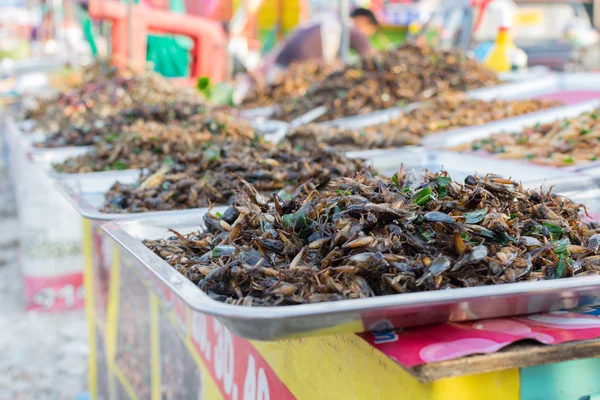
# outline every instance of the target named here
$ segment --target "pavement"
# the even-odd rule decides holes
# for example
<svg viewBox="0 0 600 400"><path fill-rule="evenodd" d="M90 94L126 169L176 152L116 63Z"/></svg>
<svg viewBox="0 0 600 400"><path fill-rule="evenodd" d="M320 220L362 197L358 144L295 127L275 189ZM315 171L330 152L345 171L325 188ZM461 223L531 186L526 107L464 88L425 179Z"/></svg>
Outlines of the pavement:
<svg viewBox="0 0 600 400"><path fill-rule="evenodd" d="M0 400L75 400L85 398L87 387L87 362L89 350L87 339L87 330L84 311L79 311L51 314L25 311L23 301L23 282L17 259L18 249L18 220L14 201L6 171L0 163Z"/></svg>

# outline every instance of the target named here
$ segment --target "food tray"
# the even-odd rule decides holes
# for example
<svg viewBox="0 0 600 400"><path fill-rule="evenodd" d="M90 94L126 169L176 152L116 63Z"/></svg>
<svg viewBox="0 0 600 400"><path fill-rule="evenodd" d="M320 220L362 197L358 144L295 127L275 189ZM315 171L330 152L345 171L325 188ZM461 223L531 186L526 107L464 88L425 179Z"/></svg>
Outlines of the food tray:
<svg viewBox="0 0 600 400"><path fill-rule="evenodd" d="M346 153L349 157L366 159L368 164L377 169L382 174L390 176L396 172L402 164L407 168L419 170L427 169L433 171L446 170L455 180L461 180L468 175L476 172L480 174L493 173L501 173L505 176L519 177L523 182L542 181L547 178L570 178L578 175L572 172L539 166L528 166L524 169L522 163L515 162L483 159L474 155L440 151L431 151L418 147L409 147L400 149L382 150L374 150ZM122 214L103 213L99 211L104 202L105 194L117 180L123 183L132 183L139 177L139 170L127 170L123 171L110 171L85 174L56 174L57 185L83 217L94 220L108 220L128 218L141 215L136 213L130 214Z"/></svg>
<svg viewBox="0 0 600 400"><path fill-rule="evenodd" d="M31 154L31 158L34 164L43 169L50 176L71 175L73 174L60 173L55 170L53 166L55 164L63 162L72 157L76 157L84 154L92 150L93 146L81 146L79 147L64 147L45 149L35 149Z"/></svg>
<svg viewBox="0 0 600 400"><path fill-rule="evenodd" d="M110 171L80 174L55 174L56 182L60 190L83 217L93 220L105 221L107 220L128 218L141 215L138 213L121 213L117 214L100 212L100 209L103 205L106 193L117 180L123 183L132 183L136 181L140 174L140 170L125 170L123 171ZM52 164L52 159L58 159L59 154L40 154L37 158L42 166ZM376 159L369 161L373 165L377 165ZM374 152L372 157L377 158L379 154ZM390 166L391 160L385 166Z"/></svg>
<svg viewBox="0 0 600 400"><path fill-rule="evenodd" d="M7 116L5 125L6 129L6 137L9 143L9 146L15 147L16 146L22 146L27 153L29 154L34 151L38 151L38 148L33 147L33 144L45 140L47 134L42 132L28 133L24 133L22 126L22 123L16 121L10 117Z"/></svg>
<svg viewBox="0 0 600 400"><path fill-rule="evenodd" d="M327 127L337 127L349 129L358 129L370 126L386 123L400 116L405 112L408 112L419 107L419 103L413 103L403 107L398 107L377 111L371 113L341 118L319 123L319 125Z"/></svg>
<svg viewBox="0 0 600 400"><path fill-rule="evenodd" d="M478 89L468 92L469 97L486 100L490 100L494 98L499 98L509 100L527 98L540 98L557 100L561 100L568 104L600 98L600 73L553 73L545 76L541 76L537 78L520 81L518 80L512 83L485 88Z"/></svg>
<svg viewBox="0 0 600 400"><path fill-rule="evenodd" d="M249 121L250 126L255 129L267 139L279 137L284 135L289 128L289 123L274 120L265 119L261 120Z"/></svg>
<svg viewBox="0 0 600 400"><path fill-rule="evenodd" d="M552 70L545 66L537 66L529 67L523 70L504 72L498 73L498 78L503 82L521 82L526 80L535 79L551 74Z"/></svg>
<svg viewBox="0 0 600 400"><path fill-rule="evenodd" d="M401 165L411 169L421 170L426 169L432 172L443 170L447 171L454 180L462 180L467 176L476 172L480 175L491 173L501 174L506 177L512 177L524 182L540 181L546 179L567 178L580 175L573 171L529 164L517 161L485 158L472 154L465 154L446 151L433 151L420 147L409 146L405 148L382 150L373 150L349 152L345 154L352 158L366 159L369 165L378 170L381 174L389 176L397 172Z"/></svg>
<svg viewBox="0 0 600 400"><path fill-rule="evenodd" d="M125 170L123 171L110 171L85 174L62 174L56 177L56 183L59 189L68 200L84 218L103 221L130 217L140 215L136 214L121 213L119 214L105 213L100 211L105 200L105 194L112 186L116 181L127 184L136 182L140 174L140 170Z"/></svg>
<svg viewBox="0 0 600 400"><path fill-rule="evenodd" d="M592 111L600 106L600 100L594 100L572 105L547 110L477 126L457 129L426 136L422 141L425 148L434 150L452 147L482 139L505 132L519 132L528 126L532 126L538 123L543 124L566 118L574 118L582 113ZM456 153L460 158L467 157L472 159L479 158L480 162L497 164L501 169L507 163L519 164L527 170L531 168L540 168L535 164L523 159L504 159L498 158L491 154L469 153ZM600 162L591 162L584 165L563 167L558 168L548 167L558 171L570 171L595 176L600 176Z"/></svg>
<svg viewBox="0 0 600 400"><path fill-rule="evenodd" d="M517 79L513 82L503 84L485 88L476 89L466 92L468 98L488 101L495 99L514 100L532 98L542 98L550 100L560 100L567 104L575 104L600 98L600 73L583 73L579 74L559 73L544 74L540 73L525 81ZM402 113L418 107L420 103L413 103L404 107L396 107L367 114L342 118L320 123L324 126L335 126L345 128L361 128L387 122L394 118L399 117Z"/></svg>
<svg viewBox="0 0 600 400"><path fill-rule="evenodd" d="M275 110L275 106L268 106L264 107L260 107L240 110L239 116L244 119L255 120L268 119L273 114Z"/></svg>
<svg viewBox="0 0 600 400"><path fill-rule="evenodd" d="M422 142L425 147L429 149L437 149L453 147L465 143L469 143L475 140L486 138L496 133L509 132L517 132L528 126L532 126L538 123L542 124L566 118L573 118L585 112L591 111L600 106L600 100L591 100L576 104L568 105L545 110L492 122L477 126L466 127L428 135L424 137Z"/></svg>
<svg viewBox="0 0 600 400"><path fill-rule="evenodd" d="M550 90L554 87L560 88L557 82L557 78L549 75L556 75L550 73L548 69L543 67L534 67L524 72L501 74L500 78L508 83L487 88L475 89L467 92L467 96L471 98L479 98L487 100L494 98L524 98L528 97L530 91L544 91L544 89ZM394 118L399 116L402 112L418 106L418 103L413 103L403 107L394 107L389 109L377 111L367 114L346 117L320 123L324 126L335 126L351 128L357 128L384 123ZM275 110L276 106L268 106L241 110L239 114L241 118L256 120L267 119L272 116ZM520 82L528 80L524 88ZM598 87L600 91L600 82Z"/></svg>
<svg viewBox="0 0 600 400"><path fill-rule="evenodd" d="M102 227L118 244L122 251L130 253L141 263L142 273L152 273L195 311L215 316L235 334L248 339L273 340L322 334L359 332L373 329L383 323L387 327L399 328L451 321L463 321L540 312L600 303L600 276L574 278L536 282L526 282L440 291L401 294L362 299L282 307L248 307L229 305L213 300L154 253L143 245L142 240L172 236L166 229L171 228L185 234L198 229L203 224L201 212L183 212L166 216L155 215L136 219L109 222ZM578 179L547 181L545 187L554 186L554 191L581 192L596 190L592 197L598 194L598 182L590 178L582 177Z"/></svg>

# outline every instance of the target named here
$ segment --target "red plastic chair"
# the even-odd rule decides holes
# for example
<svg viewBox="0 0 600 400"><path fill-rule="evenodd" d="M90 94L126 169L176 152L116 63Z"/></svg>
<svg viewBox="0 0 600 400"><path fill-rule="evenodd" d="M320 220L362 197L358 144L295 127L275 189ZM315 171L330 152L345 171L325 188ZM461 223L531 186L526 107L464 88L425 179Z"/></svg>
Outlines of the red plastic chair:
<svg viewBox="0 0 600 400"><path fill-rule="evenodd" d="M148 33L161 33L187 36L193 40L193 46L191 52L190 81L195 82L199 77L208 76L214 82L222 81L225 77L227 60L227 36L219 23L200 17L147 8L132 4L132 15L131 19L133 36L132 40L133 48L131 61L128 60L129 51L128 46L128 5L120 2L109 2L94 0L89 1L89 13L92 18L112 21L112 34L111 41L114 61L118 65L128 65L141 71L145 69Z"/></svg>

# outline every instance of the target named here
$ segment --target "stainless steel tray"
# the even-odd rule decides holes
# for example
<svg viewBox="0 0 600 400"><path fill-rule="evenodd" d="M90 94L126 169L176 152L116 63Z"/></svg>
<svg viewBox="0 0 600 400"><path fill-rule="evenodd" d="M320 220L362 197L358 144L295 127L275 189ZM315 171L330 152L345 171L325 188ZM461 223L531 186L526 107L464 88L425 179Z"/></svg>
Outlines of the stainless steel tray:
<svg viewBox="0 0 600 400"><path fill-rule="evenodd" d="M367 163L384 175L392 176L403 165L407 168L419 170L426 169L433 171L446 170L454 179L461 180L475 172L480 174L493 173L500 173L506 176L511 176L523 182L538 182L548 178L570 178L579 176L573 172L544 167L532 166L524 167L523 163L506 161L490 160L475 156L441 151L428 151L423 148L412 147L407 148L384 150L375 150L345 153L350 157L366 159ZM99 211L104 202L105 194L117 180L123 183L132 183L136 181L140 172L136 170L111 171L82 174L55 174L57 184L62 192L83 217L95 220L108 220L128 218L137 216L140 214L114 214L104 213Z"/></svg>
<svg viewBox="0 0 600 400"><path fill-rule="evenodd" d="M275 110L275 106L266 106L264 107L260 107L248 109L244 109L240 110L239 115L242 119L257 120L266 119L270 118L273 114Z"/></svg>
<svg viewBox="0 0 600 400"><path fill-rule="evenodd" d="M487 100L494 98L500 98L509 100L514 99L541 97L551 97L570 103L600 98L600 73L551 73L553 74L543 75L534 79L520 80L511 83L485 88L473 90L468 93L469 97ZM579 92L578 98L572 98L568 96L568 92Z"/></svg>
<svg viewBox="0 0 600 400"><path fill-rule="evenodd" d="M541 66L535 66L522 71L503 73L499 74L500 80L507 83L520 82L527 80L537 80L553 73L548 68ZM267 119L273 115L276 105L268 106L244 109L239 110L239 116L245 119L256 120ZM345 121L345 118L340 119ZM353 118L352 116L347 118ZM372 113L377 114L378 112Z"/></svg>
<svg viewBox="0 0 600 400"><path fill-rule="evenodd" d="M552 73L552 70L545 66L534 66L523 70L498 73L498 78L503 82L520 82L533 79L537 79L548 75Z"/></svg>
<svg viewBox="0 0 600 400"><path fill-rule="evenodd" d="M129 216L135 216L140 214L113 214L100 212L105 200L105 194L116 181L127 184L136 182L140 174L140 170L127 170L125 171L113 171L99 172L88 174L64 174L56 177L56 184L61 192L83 217L93 220L107 220L125 218Z"/></svg>
<svg viewBox="0 0 600 400"><path fill-rule="evenodd" d="M271 340L336 333L367 331L384 321L388 327L399 328L451 321L462 321L541 312L600 303L600 276L575 278L537 282L527 282L439 291L392 295L365 299L282 307L259 308L228 305L213 300L163 260L143 245L142 240L173 236L166 231L170 227L182 233L188 233L199 229L203 225L202 213L183 212L175 214L109 222L102 227L120 246L122 250L129 253L141 263L141 267L155 275L194 310L215 316L235 334L248 339ZM578 184L575 180L546 182L546 186L554 185L557 192L563 184L578 192L589 190L591 184L598 190L598 182L588 178L582 178Z"/></svg>
<svg viewBox="0 0 600 400"><path fill-rule="evenodd" d="M156 211L144 213L106 213L100 211L104 203L106 193L114 183L118 181L122 183L127 184L136 182L140 174L140 170L127 170L125 171L113 171L99 172L88 174L66 174L56 177L56 184L61 192L79 213L83 217L91 220L100 221L104 221L120 219L124 219L146 215L171 215L174 213L179 213L182 211ZM208 208L198 208L185 211L201 212L205 212ZM227 208L223 206L221 207L213 207L215 211L223 211Z"/></svg>
<svg viewBox="0 0 600 400"><path fill-rule="evenodd" d="M569 103L575 104L600 98L600 73L579 73L575 74L565 73L539 73L526 80L516 79L512 82L485 88L471 90L466 92L467 98L486 100L498 99L513 100L538 97L553 98ZM337 119L321 123L324 126L336 126L348 128L360 128L385 123L407 111L419 107L419 103L413 103L403 107L396 107L367 114ZM579 99L570 99L560 94L565 92L581 92Z"/></svg>
<svg viewBox="0 0 600 400"><path fill-rule="evenodd" d="M19 127L19 123L15 121L11 118L7 117L6 123L7 135L8 140L14 145L21 146L27 154L32 154L30 153L40 150L32 145L36 143L41 142L45 140L48 134L42 132L28 133L23 133L22 129Z"/></svg>
<svg viewBox="0 0 600 400"><path fill-rule="evenodd" d="M386 123L396 118L400 117L403 113L408 112L419 107L421 103L412 103L403 107L395 107L366 114L341 118L319 123L319 125L327 127L337 127L349 129L357 129Z"/></svg>
<svg viewBox="0 0 600 400"><path fill-rule="evenodd" d="M136 213L124 213L118 214L104 213L100 211L105 199L105 194L116 181L124 183L134 183L140 175L140 170L127 170L123 171L111 171L80 174L64 174L54 173L53 175L60 190L83 217L94 220L108 220L128 218L141 215ZM364 152L347 153L354 158L360 157L366 159L368 164L376 168L386 170L391 176L400 166L398 155L403 154L402 159L407 167L420 169L427 167L425 154L422 148L416 148L411 151L407 149L397 150L379 150ZM57 160L65 154L51 153L41 153L35 156L39 161L42 167L52 164L52 160Z"/></svg>
<svg viewBox="0 0 600 400"><path fill-rule="evenodd" d="M93 146L83 146L79 147L66 147L43 149L35 149L31 154L32 161L39 167L43 169L46 173L52 176L71 175L71 174L60 173L55 170L53 166L54 164L61 163L72 157L76 157L84 154L92 150Z"/></svg>

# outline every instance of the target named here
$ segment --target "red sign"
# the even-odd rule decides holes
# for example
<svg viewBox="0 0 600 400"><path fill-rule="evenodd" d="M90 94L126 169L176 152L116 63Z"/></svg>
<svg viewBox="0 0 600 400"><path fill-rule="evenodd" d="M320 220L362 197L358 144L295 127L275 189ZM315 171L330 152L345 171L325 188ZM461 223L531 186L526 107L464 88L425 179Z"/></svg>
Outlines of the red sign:
<svg viewBox="0 0 600 400"><path fill-rule="evenodd" d="M225 399L240 400L277 400L294 399L295 397L283 383L261 355L248 340L243 339L234 335L217 320L210 316L192 311L191 318L191 336L193 345L206 366L209 372Z"/></svg>
<svg viewBox="0 0 600 400"><path fill-rule="evenodd" d="M84 294L83 273L73 273L60 276L50 277L38 277L24 276L25 285L26 307L29 310L35 310L52 312L56 312L83 308L84 304Z"/></svg>

